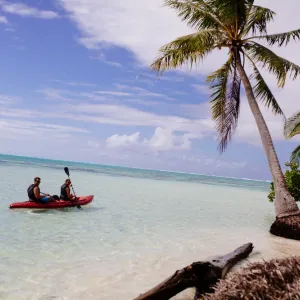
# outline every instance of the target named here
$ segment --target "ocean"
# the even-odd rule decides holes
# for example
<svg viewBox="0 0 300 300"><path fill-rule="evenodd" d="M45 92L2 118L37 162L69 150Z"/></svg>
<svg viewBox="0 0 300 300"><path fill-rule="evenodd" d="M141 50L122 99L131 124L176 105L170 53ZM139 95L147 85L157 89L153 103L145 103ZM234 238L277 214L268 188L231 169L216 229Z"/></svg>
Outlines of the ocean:
<svg viewBox="0 0 300 300"><path fill-rule="evenodd" d="M251 261L288 256L299 252L300 246L297 241L283 239L270 235L268 231L274 219L274 205L268 202L269 182L160 171L156 171L42 159L0 155L0 299L37 300L55 299L68 300L86 300L131 299L151 288L179 269L195 261L205 260L213 255L223 255L250 241L254 244L253 253L240 265L244 265ZM27 200L26 190L36 176L42 177L41 191L50 194L59 194L60 187L66 178L63 170L65 166L69 167L74 189L77 195L94 195L94 201L80 210L73 208L58 210L9 210L9 203ZM188 290L173 299L192 299L193 291Z"/></svg>

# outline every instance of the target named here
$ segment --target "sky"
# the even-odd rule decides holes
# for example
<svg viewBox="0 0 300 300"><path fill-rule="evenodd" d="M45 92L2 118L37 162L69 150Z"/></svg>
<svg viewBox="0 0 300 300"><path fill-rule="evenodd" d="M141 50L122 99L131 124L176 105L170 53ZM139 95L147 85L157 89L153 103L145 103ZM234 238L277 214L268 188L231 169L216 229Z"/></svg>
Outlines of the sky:
<svg viewBox="0 0 300 300"><path fill-rule="evenodd" d="M159 48L175 38L193 32L177 16L175 11L163 6L162 0L48 0L0 1L0 36L2 43L0 50L1 59L0 78L0 153L135 167L267 180L271 178L267 162L256 126L244 94L242 98L241 111L237 132L225 153L219 154L215 126L211 119L209 101L209 91L205 77L225 63L227 52L216 51L202 64L192 70L187 68L165 73L159 77L150 69L151 62L157 57ZM275 20L269 27L270 33L299 29L298 15L300 8L300 0L256 0L257 4L270 8L277 13ZM286 141L283 136L283 119L279 116L273 116L271 111L261 107L271 133L283 170L291 152L300 141L299 137ZM300 110L300 77L294 81L288 81L284 89L278 89L273 78L264 72L267 81L287 117ZM299 44L292 42L288 47L272 50L300 65Z"/></svg>

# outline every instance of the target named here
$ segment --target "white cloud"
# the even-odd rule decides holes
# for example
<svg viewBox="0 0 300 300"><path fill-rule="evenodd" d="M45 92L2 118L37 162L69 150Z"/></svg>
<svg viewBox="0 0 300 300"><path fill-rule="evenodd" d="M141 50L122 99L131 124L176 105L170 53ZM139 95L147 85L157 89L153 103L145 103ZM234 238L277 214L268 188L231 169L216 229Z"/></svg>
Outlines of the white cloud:
<svg viewBox="0 0 300 300"><path fill-rule="evenodd" d="M95 148L99 148L101 144L98 142L92 141L88 141L88 147Z"/></svg>
<svg viewBox="0 0 300 300"><path fill-rule="evenodd" d="M209 111L210 107L209 102L204 102L200 104L181 104L180 107L181 110L184 115L188 117L192 117L194 119L209 119Z"/></svg>
<svg viewBox="0 0 300 300"><path fill-rule="evenodd" d="M47 99L56 100L61 103L63 102L67 102L72 103L70 102L75 102L79 99L83 101L89 100L98 101L103 101L107 99L108 98L104 96L100 96L92 92L78 92L74 91L57 89L51 88L43 88L45 89L37 90L37 92L43 94ZM80 83L76 83L77 86Z"/></svg>
<svg viewBox="0 0 300 300"><path fill-rule="evenodd" d="M92 104L86 103L86 99L96 100L100 97L106 98L106 96L98 96L94 93L78 93L66 90L48 89L38 90L49 99L57 100L61 103L49 102L44 106L43 113L44 117L55 119L67 119L79 122L120 125L127 126L143 126L151 128L155 128L159 127L164 128L164 133L167 138L167 133L179 131L182 134L186 134L185 139L198 138L202 138L214 134L214 129L211 121L206 118L190 120L191 119L169 114L164 115L160 115L131 107L123 104L121 105L114 99L115 95L106 95L113 97L106 99L109 104ZM4 108L0 110L0 115L6 117L23 119L26 118L35 118L40 115L40 111L31 109ZM135 98L126 98L127 103L131 103L140 104L146 106L159 104L159 102ZM159 144L159 140L156 136L156 139L151 140L152 144ZM146 92L142 89L134 88L141 92ZM118 104L112 104L115 100ZM117 93L124 93L123 90Z"/></svg>
<svg viewBox="0 0 300 300"><path fill-rule="evenodd" d="M73 92L68 92L70 91L56 89L50 88L43 88L45 89L37 90L37 92L42 94L43 95L48 99L56 100L64 102L70 102L74 99L73 98L69 98L74 95ZM64 94L70 96L68 97L66 97L62 95Z"/></svg>
<svg viewBox="0 0 300 300"><path fill-rule="evenodd" d="M0 111L0 116L7 117L27 118L32 118L37 116L41 113L40 112L31 110L29 109L21 109L9 108L9 109L2 107Z"/></svg>
<svg viewBox="0 0 300 300"><path fill-rule="evenodd" d="M7 24L8 24L8 21L6 17L4 16L0 16L0 23Z"/></svg>
<svg viewBox="0 0 300 300"><path fill-rule="evenodd" d="M40 122L15 120L12 121L8 119L0 119L0 135L1 139L17 139L15 138L22 139L35 138L39 140L42 139L46 139L50 136L60 138L65 138L70 137L73 133L80 134L86 134L90 132L85 129L76 127L68 126L53 124L49 124Z"/></svg>
<svg viewBox="0 0 300 300"><path fill-rule="evenodd" d="M129 0L120 1L116 0L107 1L103 0L57 0L65 10L69 13L72 20L78 27L82 35L81 43L90 49L111 45L116 45L124 48L132 52L140 63L148 66L156 56L160 47L170 41L178 37L193 32L177 16L175 10L163 6L163 0L152 0L151 3L146 0L135 1ZM300 5L298 0L289 0L288 3L278 0L257 0L256 3L269 7L277 12L277 17L274 23L270 25L270 31L280 31L298 28L298 13ZM204 64L200 68L204 73L214 70L224 62L227 55L226 51L217 51L214 55L208 58ZM297 46L291 46L288 51L292 49L294 58L298 55Z"/></svg>
<svg viewBox="0 0 300 300"><path fill-rule="evenodd" d="M235 138L236 140L244 142L261 147L262 145L258 129L255 122L247 101L244 97L243 99L242 97L241 106L240 118ZM267 124L273 140L276 141L281 141L285 140L283 133L284 120L282 116L274 116L271 110L267 109L260 102L259 105ZM290 113L295 111L300 110L300 105L298 97L288 99L287 97L277 97L278 101L286 115L290 117ZM296 137L289 141L294 143L298 138ZM286 95L291 94L287 90Z"/></svg>
<svg viewBox="0 0 300 300"><path fill-rule="evenodd" d="M195 136L199 136L211 134L213 128L210 120L205 119L201 120L193 120L176 116L168 115L159 115L123 105L95 104L89 104L79 103L81 104L67 106L65 107L66 113L62 115L65 118L73 118L72 114L76 113L75 119L83 121L100 123L105 124L114 124L132 126L139 126L158 127L167 128L176 131L180 131L193 134Z"/></svg>
<svg viewBox="0 0 300 300"><path fill-rule="evenodd" d="M90 56L91 60L92 59L98 60L104 63L113 67L119 68L123 68L122 64L118 62L108 60L104 54L102 53L96 56Z"/></svg>
<svg viewBox="0 0 300 300"><path fill-rule="evenodd" d="M0 94L0 105L13 105L22 101L23 100L22 98L18 96L14 96L10 95Z"/></svg>
<svg viewBox="0 0 300 300"><path fill-rule="evenodd" d="M182 155L181 158L184 161L205 166L209 166L210 168L217 169L223 169L221 168L230 169L236 169L243 168L248 164L245 162L236 162L234 161L230 162L218 159L212 157L204 156L184 155Z"/></svg>
<svg viewBox="0 0 300 300"><path fill-rule="evenodd" d="M127 99L122 102L130 103L134 103L139 105L148 106L154 106L159 105L162 103L159 101L155 101L140 99Z"/></svg>
<svg viewBox="0 0 300 300"><path fill-rule="evenodd" d="M71 86L75 87L74 86L91 88L92 87L97 87L98 85L94 83L84 82L73 82L75 81L66 82L58 79L54 79L51 81L58 83L67 85Z"/></svg>
<svg viewBox="0 0 300 300"><path fill-rule="evenodd" d="M57 12L40 10L36 8L25 5L27 4L19 3L10 3L6 1L0 1L0 6L3 11L7 13L14 14L25 17L34 17L44 19L52 19L57 18L60 16L56 13Z"/></svg>
<svg viewBox="0 0 300 300"><path fill-rule="evenodd" d="M241 101L241 105L238 126L233 139L236 141L250 144L254 146L262 147L262 145L258 129L246 98L242 96ZM283 129L284 121L282 116L274 116L271 110L264 107L262 103L259 102L259 106L265 119L272 137L274 141L284 141ZM180 106L185 116L198 120L207 121L206 126L210 125L213 129L215 125L208 113L210 106L209 102L198 104L183 104ZM300 103L298 97L290 97L291 93L287 89L281 96L277 96L278 101L286 115L289 116L293 113L298 110L300 111ZM299 138L295 137L291 140L286 142L296 142ZM211 135L216 135L216 131L212 130Z"/></svg>
<svg viewBox="0 0 300 300"><path fill-rule="evenodd" d="M201 94L208 95L210 94L209 86L206 84L191 84L191 87L199 93Z"/></svg>
<svg viewBox="0 0 300 300"><path fill-rule="evenodd" d="M185 78L181 76L175 76L175 74L172 76L168 76L164 75L164 76L155 75L147 73L141 73L135 77L138 79L142 81L145 80L154 81L158 81L158 80L162 81L179 82L184 82L185 80Z"/></svg>
<svg viewBox="0 0 300 300"><path fill-rule="evenodd" d="M89 100L98 101L106 101L110 103L120 101L117 99L123 97L122 101L127 102L136 103L144 105L156 105L162 102L146 100L141 99L141 97L150 98L161 98L165 100L176 100L163 94L151 92L145 89L133 86L124 86L123 84L122 88L119 87L115 90L106 91L108 90L99 90L87 92L78 92L70 90L57 89L53 88L46 88L38 90L36 92L43 94L46 98L63 102L73 102L79 99L83 101ZM88 83L75 83L66 83L69 85L76 86L80 86L93 87L93 85ZM125 89L128 91L121 91Z"/></svg>
<svg viewBox="0 0 300 300"><path fill-rule="evenodd" d="M92 83L80 82L68 82L67 84L71 86L75 86L86 87L97 87L97 85Z"/></svg>
<svg viewBox="0 0 300 300"><path fill-rule="evenodd" d="M247 163L243 161L229 161L223 160L217 157L204 155L193 155L190 151L186 151L185 146L179 147L173 145L177 143L172 139L166 138L166 136L170 137L172 134L166 134L163 129L158 129L158 127L150 140L142 139L140 132L129 135L114 135L107 139L106 144L109 151L105 153L105 146L101 142L93 141L89 141L90 151L95 151L92 149L97 149L97 154L100 149L100 156L106 156L105 160L107 161L108 157L121 165L136 167L143 167L153 169L161 169L175 171L183 171L199 173L199 170L204 173L215 175L224 175L224 173L228 176L239 176L244 173L242 171L247 165ZM163 138L160 137L161 142L151 144L148 142L153 141L159 136L163 136Z"/></svg>
<svg viewBox="0 0 300 300"><path fill-rule="evenodd" d="M154 134L150 140L145 140L144 142L151 148L162 151L169 151L175 149L182 149L186 150L190 149L191 142L188 134L180 135L175 135L171 129L168 129L159 127L155 130Z"/></svg>
<svg viewBox="0 0 300 300"><path fill-rule="evenodd" d="M95 91L94 93L105 95L116 96L129 96L132 94L124 92L110 91Z"/></svg>
<svg viewBox="0 0 300 300"><path fill-rule="evenodd" d="M72 19L77 25L81 31L84 39L83 42L89 48L101 46L102 43L106 43L121 46L131 51L142 61L147 63L154 58L158 47L170 39L190 32L185 25L181 24L176 15L172 10L162 7L162 1L158 0L152 0L151 4L146 1L137 1L125 0L123 1L113 0L109 2L102 0L93 0L89 1L81 0L59 0L58 2L69 12Z"/></svg>
<svg viewBox="0 0 300 300"><path fill-rule="evenodd" d="M170 129L159 127L157 127L152 137L149 139L142 139L139 131L131 135L120 135L116 134L111 136L112 137L107 138L106 143L109 148L135 149L139 148L143 150L158 151L184 150L190 149L191 142L189 134L176 134Z"/></svg>
<svg viewBox="0 0 300 300"><path fill-rule="evenodd" d="M140 87L134 86L125 85L119 84L115 84L116 88L120 90L130 90L135 92L137 96L144 97L156 97L163 98L166 100L171 100L171 101L175 100L174 98L170 97L165 94L159 93L151 92L148 90Z"/></svg>
<svg viewBox="0 0 300 300"><path fill-rule="evenodd" d="M69 14L71 19L77 26L81 33L81 43L89 49L96 49L107 48L111 45L116 45L124 48L132 52L135 56L140 64L148 66L154 60L158 53L158 49L164 44L180 36L191 33L191 29L181 22L174 10L163 7L163 0L152 0L151 3L146 0L135 1L127 0L122 1L114 0L110 1L100 0L92 0L88 1L82 0L57 0L61 5ZM219 61L226 58L226 51L217 51L214 57L209 57L203 66L201 66L201 70L205 71L214 69L219 66ZM215 57L218 58L216 62Z"/></svg>
<svg viewBox="0 0 300 300"><path fill-rule="evenodd" d="M120 135L116 134L109 137L106 141L107 146L113 148L126 147L130 146L135 145L137 144L140 137L140 132L137 132L131 135Z"/></svg>

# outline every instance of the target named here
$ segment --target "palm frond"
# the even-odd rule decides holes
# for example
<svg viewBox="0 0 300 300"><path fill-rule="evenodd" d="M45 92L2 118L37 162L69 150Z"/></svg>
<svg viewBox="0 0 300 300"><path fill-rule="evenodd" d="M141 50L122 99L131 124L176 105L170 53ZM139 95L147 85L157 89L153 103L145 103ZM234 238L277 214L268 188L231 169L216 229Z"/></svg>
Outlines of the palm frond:
<svg viewBox="0 0 300 300"><path fill-rule="evenodd" d="M285 84L286 78L289 72L293 80L299 75L300 71L300 67L297 65L277 55L269 49L258 43L252 41L245 46L246 52L251 58L255 63L260 63L262 67L267 69L271 73L272 73L276 76L277 80L278 87L283 87Z"/></svg>
<svg viewBox="0 0 300 300"><path fill-rule="evenodd" d="M203 30L189 35L183 36L167 44L160 48L161 55L150 65L154 70L163 72L164 70L179 67L186 63L190 63L191 67L199 61L203 59L206 55L214 49L216 40L218 36L218 32L213 29L208 30Z"/></svg>
<svg viewBox="0 0 300 300"><path fill-rule="evenodd" d="M211 103L212 118L216 123L216 128L218 133L219 147L220 152L224 152L234 133L237 126L240 106L240 93L241 81L235 66L234 68L235 62L234 56L232 53L229 59L222 67L211 75L207 77L207 80L210 84L210 88L212 91L210 103Z"/></svg>
<svg viewBox="0 0 300 300"><path fill-rule="evenodd" d="M249 15L251 11L254 4L254 1L256 0L248 0L246 1L245 2L246 10L244 14L243 15L243 22L240 23L238 34L240 37L240 35L244 30L248 22Z"/></svg>
<svg viewBox="0 0 300 300"><path fill-rule="evenodd" d="M267 8L255 5L251 5L251 6L248 12L247 20L247 24L241 28L240 33L241 36L245 36L250 32L252 32L252 34L256 34L257 32L261 34L267 34L267 24L271 21L272 21L275 15L275 12Z"/></svg>
<svg viewBox="0 0 300 300"><path fill-rule="evenodd" d="M211 0L207 2L209 2L211 6L213 6L217 8L219 18L226 26L230 28L233 33L235 38L237 37L239 29L240 28L244 25L247 19L247 11L249 10L249 6L251 6L252 5L254 0L233 0L229 1L219 0Z"/></svg>
<svg viewBox="0 0 300 300"><path fill-rule="evenodd" d="M290 156L290 162L293 163L299 163L300 159L300 145L296 147L292 152Z"/></svg>
<svg viewBox="0 0 300 300"><path fill-rule="evenodd" d="M165 0L165 5L170 7L178 11L178 16L191 27L198 30L207 29L215 29L219 30L221 29L227 32L230 30L218 19L217 14L215 10L213 10L214 6L208 5L207 1L203 0Z"/></svg>
<svg viewBox="0 0 300 300"><path fill-rule="evenodd" d="M300 112L297 112L289 118L287 119L284 125L284 135L286 139L289 139L298 134L300 134Z"/></svg>
<svg viewBox="0 0 300 300"><path fill-rule="evenodd" d="M283 33L267 35L259 36L252 37L251 39L261 39L266 40L269 45L272 46L275 44L279 45L280 47L285 44L285 46L289 43L291 39L295 41L300 40L300 29L296 29L298 30L295 30Z"/></svg>
<svg viewBox="0 0 300 300"><path fill-rule="evenodd" d="M263 102L268 109L271 106L273 114L283 115L285 115L284 114L276 99L256 66L254 61L246 54L245 55L250 62L253 68L254 72L255 73L251 74L250 79L255 82L253 89L255 97L259 99Z"/></svg>
<svg viewBox="0 0 300 300"><path fill-rule="evenodd" d="M255 0L235 0L235 4L234 2L235 8L236 20L237 20L236 25L236 29L237 35L241 29L244 28L247 22L247 15L248 13L252 8L254 1Z"/></svg>

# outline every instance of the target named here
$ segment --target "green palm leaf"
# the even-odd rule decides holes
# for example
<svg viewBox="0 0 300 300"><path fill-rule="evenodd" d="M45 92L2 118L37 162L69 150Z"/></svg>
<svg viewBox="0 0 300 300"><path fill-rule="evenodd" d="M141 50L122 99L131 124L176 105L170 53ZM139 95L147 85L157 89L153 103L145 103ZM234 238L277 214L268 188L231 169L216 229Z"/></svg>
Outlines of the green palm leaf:
<svg viewBox="0 0 300 300"><path fill-rule="evenodd" d="M236 32L243 31L240 29L243 29L247 23L247 17L248 12L253 6L254 0L235 0L235 4L234 2L235 8L235 14L237 22L236 23Z"/></svg>
<svg viewBox="0 0 300 300"><path fill-rule="evenodd" d="M234 57L232 54L228 61L218 70L211 75L207 77L207 80L210 84L210 89L212 90L210 103L211 103L212 118L216 123L216 128L218 133L219 147L220 152L224 152L234 133L237 126L240 104L240 93L241 81L238 75L236 68L234 67L235 63Z"/></svg>
<svg viewBox="0 0 300 300"><path fill-rule="evenodd" d="M165 5L170 7L178 11L178 16L191 27L198 30L205 29L215 29L217 30L221 28L224 30L229 32L228 28L218 19L216 10L213 10L214 6L210 6L205 0L165 0Z"/></svg>
<svg viewBox="0 0 300 300"><path fill-rule="evenodd" d="M162 54L151 64L151 68L155 70L163 72L164 70L179 67L186 63L190 63L191 67L199 61L200 61L210 52L215 48L215 40L219 34L216 30L212 29L210 30L203 30L193 34L188 35L181 37L166 45L161 48L160 51Z"/></svg>
<svg viewBox="0 0 300 300"><path fill-rule="evenodd" d="M300 159L300 145L296 147L292 152L290 156L290 162L293 163L299 163Z"/></svg>
<svg viewBox="0 0 300 300"><path fill-rule="evenodd" d="M217 11L214 12L214 13L223 24L226 24L226 28L230 29L232 36L235 28L240 26L241 23L245 21L246 11L246 7L245 0L233 0L229 1L219 0L210 0L206 2Z"/></svg>
<svg viewBox="0 0 300 300"><path fill-rule="evenodd" d="M247 55L246 56L247 58L250 62L253 68L254 72L250 77L251 80L255 82L253 89L254 89L254 93L255 97L259 99L264 103L267 108L271 107L274 114L284 115L284 114L273 94L256 66L253 60Z"/></svg>
<svg viewBox="0 0 300 300"><path fill-rule="evenodd" d="M300 29L296 29L298 30L295 30L283 33L268 35L258 36L250 38L252 39L256 39L254 38L266 40L269 45L272 46L277 43L280 47L285 44L285 46L289 43L291 39L295 41L299 40L300 38Z"/></svg>
<svg viewBox="0 0 300 300"><path fill-rule="evenodd" d="M251 34L256 34L257 32L261 34L266 34L267 32L267 24L271 21L273 20L275 14L276 13L271 10L260 6L252 5L248 12L247 20L247 24L241 28L240 33L241 36L245 36L251 32L253 33Z"/></svg>
<svg viewBox="0 0 300 300"><path fill-rule="evenodd" d="M251 9L253 6L254 0L233 0L229 1L219 0L212 0L210 5L216 5L215 2L220 2L218 9L221 13L220 12L221 17L220 18L224 23L232 25L230 27L234 29L235 35L235 39L238 35L238 31L242 32L242 30L245 26L247 24L248 16L248 12L252 10Z"/></svg>
<svg viewBox="0 0 300 300"><path fill-rule="evenodd" d="M300 134L300 112L298 112L294 114L294 115L287 119L284 125L284 135L286 139L289 139L298 134Z"/></svg>
<svg viewBox="0 0 300 300"><path fill-rule="evenodd" d="M277 55L273 52L267 48L258 43L252 41L245 46L246 51L247 55L251 57L252 60L256 63L260 63L262 67L267 69L271 73L275 75L277 79L278 87L284 87L285 83L288 73L290 73L290 77L294 77L291 79L295 79L299 75L300 71L300 67L297 65Z"/></svg>

